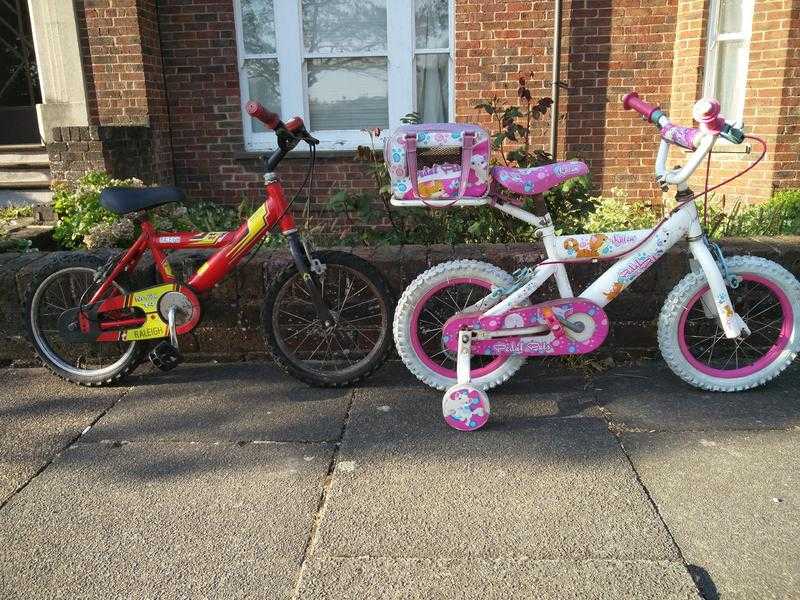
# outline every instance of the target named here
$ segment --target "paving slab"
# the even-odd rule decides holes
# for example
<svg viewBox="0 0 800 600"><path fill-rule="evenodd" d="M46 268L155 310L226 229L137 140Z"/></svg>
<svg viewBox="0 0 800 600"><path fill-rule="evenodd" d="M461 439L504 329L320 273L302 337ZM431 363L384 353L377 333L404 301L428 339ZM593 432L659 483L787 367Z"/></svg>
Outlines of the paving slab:
<svg viewBox="0 0 800 600"><path fill-rule="evenodd" d="M66 451L0 511L0 564L4 565L0 588L1 598L260 598L288 598L295 581L314 517L332 452L331 446L312 444L172 444L79 444Z"/></svg>
<svg viewBox="0 0 800 600"><path fill-rule="evenodd" d="M622 441L687 562L700 568L707 598L741 599L800 598L800 477L797 467L800 462L800 431L760 431L756 432L707 432L643 434L625 434Z"/></svg>
<svg viewBox="0 0 800 600"><path fill-rule="evenodd" d="M442 559L326 558L312 560L305 572L298 596L299 600L449 600L455 598L468 598L472 600L586 600L638 599L667 600L699 600L697 590L683 565L675 562L623 561L548 561L492 559Z"/></svg>
<svg viewBox="0 0 800 600"><path fill-rule="evenodd" d="M184 364L169 373L149 373L133 380L137 385L114 410L86 435L86 441L113 440L189 441L242 441L261 440L284 441L321 441L338 439L353 390L312 388L285 375L266 363L253 362L229 364Z"/></svg>
<svg viewBox="0 0 800 600"><path fill-rule="evenodd" d="M693 388L675 376L663 362L659 361L637 368L618 368L592 380L598 404L607 410L616 424L632 429L667 431L741 429L786 429L800 425L800 398L797 391L800 387L800 363L793 364L778 378L764 386L743 392L731 393L709 392Z"/></svg>
<svg viewBox="0 0 800 600"><path fill-rule="evenodd" d="M45 369L0 369L0 503L38 471L53 456L71 442L104 411L114 404L129 388L117 387L98 389L81 388L50 375Z"/></svg>
<svg viewBox="0 0 800 600"><path fill-rule="evenodd" d="M328 556L438 557L526 557L543 559L606 558L677 560L677 552L618 445L602 420L591 418L551 418L535 400L513 407L513 419L504 413L504 402L496 400L492 420L486 429L468 435L449 428L442 421L438 393L417 386L404 388L357 390L321 524L318 550Z"/></svg>
<svg viewBox="0 0 800 600"><path fill-rule="evenodd" d="M603 417L597 405L591 380L566 370L531 361L525 365L508 381L489 391L492 407L492 424L496 425L519 418L587 416ZM442 393L423 384L398 361L391 361L359 387L361 396L368 396L370 390L377 389L381 393L402 391L420 398L426 398L434 405L440 406Z"/></svg>

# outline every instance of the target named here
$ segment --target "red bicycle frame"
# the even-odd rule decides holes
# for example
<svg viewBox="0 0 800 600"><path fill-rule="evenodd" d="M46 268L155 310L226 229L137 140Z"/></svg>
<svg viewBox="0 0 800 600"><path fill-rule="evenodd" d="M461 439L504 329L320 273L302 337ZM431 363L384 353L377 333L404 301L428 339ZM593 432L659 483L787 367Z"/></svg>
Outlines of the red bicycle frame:
<svg viewBox="0 0 800 600"><path fill-rule="evenodd" d="M296 230L294 219L289 209L282 185L275 179L265 185L266 200L236 231L218 232L159 232L146 220L141 221L141 235L126 252L90 299L89 304L99 301L104 295L113 281L123 272L132 272L145 252L150 251L163 282L174 282L175 278L164 251L178 249L219 248L188 280L187 284L196 294L208 291L221 281L256 244L277 224L284 235Z"/></svg>
<svg viewBox="0 0 800 600"><path fill-rule="evenodd" d="M169 331L167 324L158 314L157 305L162 295L172 291L181 291L195 308L191 318L169 334L185 334L199 322L199 302L195 295L208 291L221 281L276 224L287 238L290 251L309 293L317 312L326 327L333 323L333 316L323 299L307 260L307 251L299 236L282 187L273 172L274 168L286 154L303 139L313 146L319 142L308 133L301 119L296 117L285 124L275 115L256 103L250 102L247 110L278 133L278 149L266 160L265 201L237 230L224 232L159 232L145 219L140 221L141 235L114 266L86 304L77 309L82 332L95 334L98 341L118 341L127 339L129 333L133 339L151 339L165 336ZM112 283L123 272L132 272L147 249L151 252L155 265L164 284L125 295L117 294L106 297ZM212 248L218 249L192 276L185 285L177 282L165 254L166 250ZM145 316L112 316L118 309L138 308ZM112 317L104 321L97 318L100 312ZM84 306L94 311L92 318L85 314ZM92 332L93 323L98 325Z"/></svg>

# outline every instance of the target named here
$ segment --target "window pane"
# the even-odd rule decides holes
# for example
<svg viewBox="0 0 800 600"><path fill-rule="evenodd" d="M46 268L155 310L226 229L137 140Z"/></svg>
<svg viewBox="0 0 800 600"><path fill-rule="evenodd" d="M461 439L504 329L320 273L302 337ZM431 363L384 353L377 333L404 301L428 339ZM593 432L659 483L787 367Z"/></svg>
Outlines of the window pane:
<svg viewBox="0 0 800 600"><path fill-rule="evenodd" d="M416 32L416 48L421 49L449 48L449 0L416 0L415 28Z"/></svg>
<svg viewBox="0 0 800 600"><path fill-rule="evenodd" d="M276 52L276 42L274 24L273 0L241 0L244 50L249 54L271 54Z"/></svg>
<svg viewBox="0 0 800 600"><path fill-rule="evenodd" d="M743 63L745 44L741 41L724 41L719 43L719 51L716 68L715 91L716 96L721 104L721 113L729 121L739 120L738 108L741 100L741 93L737 84L740 77L747 77L743 70Z"/></svg>
<svg viewBox="0 0 800 600"><path fill-rule="evenodd" d="M386 0L302 0L303 24L303 37L306 51L316 53L358 54L368 52L386 52L387 20Z"/></svg>
<svg viewBox="0 0 800 600"><path fill-rule="evenodd" d="M274 59L246 59L244 66L248 80L249 98L259 102L273 112L280 112L280 99L278 61ZM266 132L267 128L258 120L250 118L251 131L255 133Z"/></svg>
<svg viewBox="0 0 800 600"><path fill-rule="evenodd" d="M448 122L449 91L449 54L425 54L416 56L417 106L417 111L420 115L423 122L430 123Z"/></svg>
<svg viewBox="0 0 800 600"><path fill-rule="evenodd" d="M336 58L334 59L313 59L307 61L310 126L314 131L327 130L343 130L388 126L388 91L387 58Z"/></svg>
<svg viewBox="0 0 800 600"><path fill-rule="evenodd" d="M720 0L719 29L720 33L736 33L742 31L743 21L743 0Z"/></svg>

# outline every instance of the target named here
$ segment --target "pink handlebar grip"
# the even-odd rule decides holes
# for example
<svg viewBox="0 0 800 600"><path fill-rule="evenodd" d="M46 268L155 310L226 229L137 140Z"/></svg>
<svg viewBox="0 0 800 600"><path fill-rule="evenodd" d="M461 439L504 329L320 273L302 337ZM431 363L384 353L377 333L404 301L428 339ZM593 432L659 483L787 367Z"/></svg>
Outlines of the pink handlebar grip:
<svg viewBox="0 0 800 600"><path fill-rule="evenodd" d="M259 103L254 101L249 101L245 107L246 112L252 117L258 119L268 127L274 130L280 122L280 119L278 115L268 110Z"/></svg>
<svg viewBox="0 0 800 600"><path fill-rule="evenodd" d="M649 104L641 99L636 91L631 91L623 97L622 101L624 109L628 110L632 109L641 114L645 119L650 120L653 114L659 108Z"/></svg>

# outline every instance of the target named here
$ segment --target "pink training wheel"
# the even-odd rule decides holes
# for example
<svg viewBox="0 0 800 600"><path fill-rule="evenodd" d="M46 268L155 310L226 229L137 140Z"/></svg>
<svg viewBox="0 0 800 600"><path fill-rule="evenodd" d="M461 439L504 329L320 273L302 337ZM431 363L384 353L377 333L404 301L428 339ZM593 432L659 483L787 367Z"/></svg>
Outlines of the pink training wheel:
<svg viewBox="0 0 800 600"><path fill-rule="evenodd" d="M490 414L490 405L487 395L483 392L467 384L456 384L448 389L443 396L442 407L443 416L448 425L460 431L474 431L484 426L488 421Z"/></svg>

